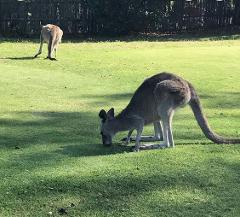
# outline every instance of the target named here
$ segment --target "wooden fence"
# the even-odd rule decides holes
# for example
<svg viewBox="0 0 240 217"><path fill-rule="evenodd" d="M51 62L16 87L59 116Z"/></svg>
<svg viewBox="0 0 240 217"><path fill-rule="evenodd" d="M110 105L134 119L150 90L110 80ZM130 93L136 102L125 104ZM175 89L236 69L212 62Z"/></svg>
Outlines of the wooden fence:
<svg viewBox="0 0 240 217"><path fill-rule="evenodd" d="M51 23L59 25L63 29L65 34L74 35L111 35L128 34L132 32L172 32L185 30L206 29L233 25L234 22L239 23L240 6L237 0L0 0L0 34L7 36L15 35L22 36L29 36L39 34L40 30L40 24L44 24Z"/></svg>

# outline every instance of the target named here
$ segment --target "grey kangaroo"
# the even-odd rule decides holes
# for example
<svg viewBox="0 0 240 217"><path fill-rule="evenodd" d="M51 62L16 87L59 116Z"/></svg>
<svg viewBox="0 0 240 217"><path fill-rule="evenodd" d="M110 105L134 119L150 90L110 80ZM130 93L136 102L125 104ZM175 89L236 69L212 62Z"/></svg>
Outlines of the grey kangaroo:
<svg viewBox="0 0 240 217"><path fill-rule="evenodd" d="M42 28L40 36L40 47L38 53L33 57L35 58L42 53L42 51L43 43L46 42L48 43L48 54L47 58L51 60L56 60L56 50L58 45L61 41L63 34L63 32L58 26L50 24L46 24L48 25L42 26ZM55 58L52 57L53 49L55 52Z"/></svg>
<svg viewBox="0 0 240 217"><path fill-rule="evenodd" d="M108 111L102 110L100 111L99 116L101 119L101 129L102 141L104 145L109 146L112 144L112 139L115 134L120 131L129 131L127 138L127 142L129 142L133 130L137 130L136 141L134 151L139 151L140 145L140 141L145 139L141 137L144 126L151 123L154 123L155 129L155 139L161 135L161 126L158 122L162 122L164 147L174 147L174 142L172 132L172 121L174 112L177 108L182 107L187 104L189 104L202 131L206 137L215 143L222 144L235 144L240 143L240 139L225 138L214 133L210 127L206 118L203 113L199 98L193 86L187 81L173 74L164 72L155 75L145 80L135 92L127 107L115 117L113 108Z"/></svg>

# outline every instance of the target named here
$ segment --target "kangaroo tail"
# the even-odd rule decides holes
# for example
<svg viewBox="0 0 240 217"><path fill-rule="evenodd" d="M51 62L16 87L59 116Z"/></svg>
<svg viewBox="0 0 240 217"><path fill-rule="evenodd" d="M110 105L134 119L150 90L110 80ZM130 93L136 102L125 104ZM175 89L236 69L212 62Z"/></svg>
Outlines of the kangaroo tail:
<svg viewBox="0 0 240 217"><path fill-rule="evenodd" d="M191 98L189 104L199 125L202 131L206 137L215 143L220 144L240 144L240 139L225 138L215 133L210 127L208 123L208 121L203 112L199 97L198 96L195 90L191 84L189 84L190 89L191 93Z"/></svg>
<svg viewBox="0 0 240 217"><path fill-rule="evenodd" d="M43 39L44 41L42 34L42 33L41 31L40 38L40 43L43 43Z"/></svg>

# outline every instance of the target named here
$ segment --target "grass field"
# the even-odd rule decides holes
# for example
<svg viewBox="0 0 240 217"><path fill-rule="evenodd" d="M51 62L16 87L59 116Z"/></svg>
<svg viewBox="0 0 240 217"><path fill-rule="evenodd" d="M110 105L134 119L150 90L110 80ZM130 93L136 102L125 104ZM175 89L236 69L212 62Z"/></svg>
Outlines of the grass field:
<svg viewBox="0 0 240 217"><path fill-rule="evenodd" d="M216 145L206 139L194 119L191 110L187 107L178 111L175 116L173 125L176 148L159 150L143 151L136 153L131 152L130 148L117 145L126 132L118 134L114 140L115 146L106 149L101 145L98 114L99 110L114 107L117 113L126 106L134 91L145 78L161 71L170 71L182 76L193 84L201 97L203 106L212 128L219 134L231 137L240 137L240 40L155 42L140 41L136 42L66 42L60 45L57 61L45 60L46 52L39 58L33 60L29 58L35 54L39 45L29 41L15 42L1 40L0 45L0 103L0 216L6 217L45 216L59 216L66 209L67 216L116 217L122 216L147 217L155 216L174 217L236 217L240 216L240 145ZM145 129L144 134L151 134L154 130L150 126Z"/></svg>

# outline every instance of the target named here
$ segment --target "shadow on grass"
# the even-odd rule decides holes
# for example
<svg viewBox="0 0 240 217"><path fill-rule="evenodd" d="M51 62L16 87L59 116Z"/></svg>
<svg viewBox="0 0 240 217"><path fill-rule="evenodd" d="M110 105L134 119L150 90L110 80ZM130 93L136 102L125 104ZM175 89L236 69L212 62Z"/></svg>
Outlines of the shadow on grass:
<svg viewBox="0 0 240 217"><path fill-rule="evenodd" d="M141 214L147 214L158 217L160 212L164 216L203 216L205 213L212 216L221 216L231 212L238 207L239 195L239 168L240 164L235 162L231 163L217 158L213 161L208 159L195 162L191 165L184 167L170 161L167 166L163 165L158 168L151 166L146 170L146 166L137 170L136 165L132 165L130 169L125 169L122 171L112 168L112 170L96 170L86 176L78 175L71 175L55 177L45 176L40 181L38 176L32 177L31 182L16 184L7 191L11 192L6 201L18 199L25 208L24 212L31 212L31 209L27 210L29 197L33 201L37 201L37 206L44 207L45 210L52 210L56 212L60 206L66 208L70 216L80 214L84 216L90 213L95 216L106 216L106 214L113 216L135 216ZM176 170L166 171L169 167ZM74 206L68 207L72 201ZM69 199L62 202L62 198ZM198 162L199 166L195 167ZM121 163L118 160L117 164ZM164 156L161 156L166 160Z"/></svg>
<svg viewBox="0 0 240 217"><path fill-rule="evenodd" d="M210 109L236 109L240 108L240 92L228 92L216 91L212 94L199 94L200 100L202 103L203 108ZM126 107L127 105L131 99L134 93L134 91L131 93L126 93L99 95L92 95L88 94L84 95L85 94L81 95L81 98L92 99L94 99L90 103L94 105L104 105L106 101L109 102L113 102L112 107L114 107L114 103L117 103L117 101L126 101Z"/></svg>
<svg viewBox="0 0 240 217"><path fill-rule="evenodd" d="M123 42L146 41L152 42L185 41L198 41L207 40L211 41L226 40L236 40L240 39L239 28L234 29L218 29L210 31L195 31L191 32L173 33L138 33L130 35L122 36L111 37L97 36L75 36L65 35L63 42L66 43L70 43L93 42L114 42L119 41ZM7 42L13 42L17 43L26 42L39 43L39 38L38 40L37 36L33 38L0 38L0 43Z"/></svg>
<svg viewBox="0 0 240 217"><path fill-rule="evenodd" d="M0 145L13 147L17 145L21 148L12 152L9 160L2 166L3 178L10 180L11 185L3 192L8 191L7 199L1 201L4 207L12 207L23 215L33 216L40 210L52 210L56 212L61 207L67 208L70 216L89 215L89 209L93 216L106 216L110 213L114 216L134 216L142 211L157 217L160 211L167 216L175 216L180 213L184 216L197 216L196 213L206 213L215 216L216 212L223 214L229 212L238 206L239 191L235 189L239 181L239 163L228 162L221 157L225 152L219 148L221 152L216 151L212 147L203 151L210 155L210 160L206 157L197 158L197 154L191 153L195 160L182 163L182 159L175 156L171 157L162 151L161 160L167 164L148 165L146 159L141 160L138 154L128 156L128 158L117 157L112 161L104 158L98 159L87 159L89 163L95 160L94 165L90 164L88 173L81 174L82 169L73 168L77 171L67 172L72 163L79 161L77 165L86 169L85 158L71 158L78 157L101 156L128 152L130 148L114 146L109 148L104 148L100 143L97 114L80 112L47 112L21 112L16 114L35 118L30 121L26 121L7 119L0 119L1 135L5 133L4 137L0 136ZM200 137L198 134L187 132L178 136L191 142ZM34 145L45 145L50 147L36 150L29 153L23 148ZM187 122L193 117L181 115L179 116ZM153 158L153 163L159 160L159 152L157 158ZM58 144L57 147L51 148L51 144ZM70 207L70 202L74 203L74 207ZM15 178L22 181L14 182ZM21 179L30 179L25 182ZM185 127L179 126L183 131ZM17 200L18 207L14 204ZM5 196L4 192L0 198ZM218 205L221 199L221 206ZM57 171L61 171L59 175Z"/></svg>
<svg viewBox="0 0 240 217"><path fill-rule="evenodd" d="M6 57L0 58L0 59L5 60L32 60L36 58L32 56L27 56L25 57Z"/></svg>
<svg viewBox="0 0 240 217"><path fill-rule="evenodd" d="M77 112L35 112L31 113L25 112L27 113L18 113L18 115L22 115L32 117L37 120L26 121L9 119L0 119L1 134L0 139L0 146L11 148L20 147L18 148L28 147L29 145L54 144L58 144L62 145L62 150L58 150L63 153L74 156L89 156L110 154L119 152L130 151L128 147L121 147L116 145L110 148L102 148L99 130L99 122L97 114L93 114ZM187 140L191 143L197 142L203 144L209 143L208 140L201 141L204 137L201 132L200 128L197 127L199 131L194 131L185 124L194 119L193 115L183 115L178 111L178 121L174 130L177 136L175 139L183 140ZM196 138L200 138L199 142ZM221 128L224 128L223 124Z"/></svg>
<svg viewBox="0 0 240 217"><path fill-rule="evenodd" d="M11 148L22 148L34 145L42 145L58 144L63 146L58 152L74 156L90 156L111 154L124 152L125 151L130 151L130 148L116 145L109 148L105 147L101 144L101 140L99 130L99 124L97 115L81 112L20 112L16 114L20 116L22 115L32 117L33 117L37 120L26 121L9 119L0 119L0 127L4 129L5 135L2 131L0 138L0 146Z"/></svg>
<svg viewBox="0 0 240 217"><path fill-rule="evenodd" d="M10 119L0 119L0 126L2 129L0 139L0 145L8 147L25 146L35 144L55 143L64 144L73 144L72 148L68 148L72 150L81 144L81 151L88 150L90 146L94 148L87 152L89 155L91 151L96 154L98 153L93 149L98 147L97 143L101 143L99 132L98 114L93 114L86 112L52 112L20 112L15 115L34 118L30 121L26 121ZM223 119L232 118L240 118L238 114L229 116L231 117L225 116L224 109L239 108L240 96L240 92L231 93L217 92L212 95L201 95L200 98L204 100L203 108L208 109L221 109L218 114L214 114L214 117L218 116ZM113 102L112 108L118 101L126 100L126 106L129 101L133 93L122 93L124 94L101 95L85 95L81 97L89 99L89 104L95 105L103 104L107 101ZM177 115L179 120L181 120L174 131L180 130L181 133L177 133L179 137L176 139L189 140L192 142L201 135L201 131L199 128L199 133L190 132L181 132L183 131L189 131L186 126L179 126L184 123L181 121L187 122L195 119L192 114L191 116L182 115L180 110ZM74 151L69 151L65 150L65 153L74 153ZM103 108L99 106L99 110ZM86 145L88 144L94 144L92 145Z"/></svg>
<svg viewBox="0 0 240 217"><path fill-rule="evenodd" d="M116 145L110 148L102 148L99 130L99 122L98 113L95 114L87 112L56 112L47 111L43 112L20 112L13 115L21 118L18 119L8 119L0 118L0 125L1 130L0 137L0 147L21 148L33 145L50 144L58 144L62 146L61 153L72 156L88 156L103 155L117 153L121 153L125 151L129 151L129 147L120 147ZM203 108L210 109L221 109L218 114L213 113L210 117L206 114L210 121L210 127L211 125L211 118L216 117L223 119L223 123L218 129L222 128L222 132L225 129L224 120L229 119L240 119L239 114L229 116L225 114L224 109L230 109L234 108L238 109L240 100L239 96L240 92L231 93L217 92L213 95L201 95L200 98L204 100ZM177 114L177 118L174 122L174 134L175 140L185 140L184 144L191 144L195 143L200 144L209 144L210 140L206 140L199 127L196 124L197 130L191 129L186 124L195 120L194 116L181 114L181 109ZM89 104L98 105L107 101L113 102L113 106L119 101L126 100L126 106L129 101L133 93L121 93L123 94L101 95L84 95L81 97L89 99ZM217 129L213 125L212 129ZM103 108L99 106L99 110ZM228 138L230 135L226 135Z"/></svg>
<svg viewBox="0 0 240 217"><path fill-rule="evenodd" d="M208 94L204 94L200 95L200 99L204 99L206 103L206 108L226 109L235 109L233 108L239 109L240 107L240 92L225 92L217 91L219 92L214 92L212 95Z"/></svg>
<svg viewBox="0 0 240 217"><path fill-rule="evenodd" d="M50 142L58 142L62 143L69 142L78 142L81 138L83 134L85 138L86 137L92 138L90 135L94 132L90 130L90 129L94 123L95 118L87 113L75 112L20 112L15 114L19 116L23 115L34 119L33 120L27 121L18 120L10 119L0 119L0 125L9 129L10 130L15 128L16 132L16 137L10 133L9 139L6 135L6 142L10 145L15 140L17 145L26 144L24 145L30 144ZM2 141L1 144L5 144ZM96 132L96 130L93 131Z"/></svg>
<svg viewBox="0 0 240 217"><path fill-rule="evenodd" d="M65 41L66 43L93 42L114 42L118 41L123 42L146 41L153 42L171 42L192 41L202 41L206 40L210 41L229 40L236 40L240 39L240 37L239 30L229 31L219 30L215 30L217 31L210 31L208 32L200 31L185 33L140 33L126 36L116 37L86 37L78 38L70 37L66 37Z"/></svg>
<svg viewBox="0 0 240 217"><path fill-rule="evenodd" d="M119 103L119 101L126 101L126 106L131 99L134 93L116 93L114 94L99 95L95 94L83 94L80 96L75 96L74 99L78 98L80 99L84 98L85 99L89 99L88 104L90 104L94 106L98 106L99 108L99 112L103 107L106 109L108 109L109 108L105 108L106 106L106 104L112 104L109 106L113 107L117 104L115 103Z"/></svg>
<svg viewBox="0 0 240 217"><path fill-rule="evenodd" d="M130 100L132 97L134 93L135 92L131 93L130 92L128 93L118 93L102 95L94 95L86 94L81 95L81 97L88 98L94 97L97 100L95 101L103 99L105 100L116 101L123 100L130 101Z"/></svg>

